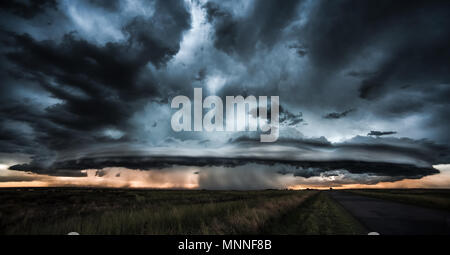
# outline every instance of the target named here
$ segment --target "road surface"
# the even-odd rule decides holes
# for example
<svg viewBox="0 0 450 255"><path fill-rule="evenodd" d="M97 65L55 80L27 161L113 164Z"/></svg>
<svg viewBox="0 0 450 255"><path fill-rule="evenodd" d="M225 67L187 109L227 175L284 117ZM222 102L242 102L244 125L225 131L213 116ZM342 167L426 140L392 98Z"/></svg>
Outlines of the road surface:
<svg viewBox="0 0 450 255"><path fill-rule="evenodd" d="M409 235L450 234L450 213L443 211L425 208L374 198L353 194L348 192L336 191L330 191L330 195L345 208L371 232L377 232L382 235Z"/></svg>

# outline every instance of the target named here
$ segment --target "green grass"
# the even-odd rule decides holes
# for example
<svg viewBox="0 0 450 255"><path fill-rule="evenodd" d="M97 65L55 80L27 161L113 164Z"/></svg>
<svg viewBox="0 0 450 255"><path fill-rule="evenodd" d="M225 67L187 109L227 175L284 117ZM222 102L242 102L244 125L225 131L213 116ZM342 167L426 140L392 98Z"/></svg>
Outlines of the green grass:
<svg viewBox="0 0 450 255"><path fill-rule="evenodd" d="M416 189L367 189L365 190L347 190L345 191L361 195L388 200L425 207L450 211L450 190Z"/></svg>
<svg viewBox="0 0 450 255"><path fill-rule="evenodd" d="M335 201L325 192L321 192L310 198L304 203L281 217L269 223L263 231L270 234L287 234L310 235L342 235L367 234L367 230L355 219L339 204Z"/></svg>

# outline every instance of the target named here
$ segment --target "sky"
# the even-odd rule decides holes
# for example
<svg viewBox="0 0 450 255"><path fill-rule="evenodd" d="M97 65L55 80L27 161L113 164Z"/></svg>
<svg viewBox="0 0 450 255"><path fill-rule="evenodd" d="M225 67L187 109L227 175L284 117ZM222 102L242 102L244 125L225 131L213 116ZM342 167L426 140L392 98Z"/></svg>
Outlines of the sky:
<svg viewBox="0 0 450 255"><path fill-rule="evenodd" d="M0 187L77 186L110 187L222 189L308 188L450 188L450 136L448 130L450 122L450 21L448 1L325 1L317 0L287 1L125 0L60 0L15 0L0 2ZM279 96L279 139L272 143L261 143L259 138L262 131L224 132L176 132L171 127L171 117L177 110L171 108L171 100L180 94L193 99L194 88L202 88L203 96Z"/></svg>

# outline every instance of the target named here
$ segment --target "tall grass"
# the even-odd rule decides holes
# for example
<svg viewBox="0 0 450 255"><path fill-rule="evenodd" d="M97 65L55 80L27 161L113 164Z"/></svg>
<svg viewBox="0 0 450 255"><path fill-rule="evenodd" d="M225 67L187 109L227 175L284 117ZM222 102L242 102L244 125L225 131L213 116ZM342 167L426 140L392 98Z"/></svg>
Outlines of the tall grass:
<svg viewBox="0 0 450 255"><path fill-rule="evenodd" d="M157 200L167 194L162 193L152 197L144 194L134 194L134 202L140 205L114 208L107 210L94 211L93 213L43 219L44 218L25 218L19 224L15 224L7 229L6 234L64 234L74 231L84 234L254 234L259 233L269 219L275 218L300 205L306 199L317 191L271 191L247 192L218 192L218 196L206 195L200 192L193 196L188 192L179 191L171 194L171 199L165 201Z"/></svg>

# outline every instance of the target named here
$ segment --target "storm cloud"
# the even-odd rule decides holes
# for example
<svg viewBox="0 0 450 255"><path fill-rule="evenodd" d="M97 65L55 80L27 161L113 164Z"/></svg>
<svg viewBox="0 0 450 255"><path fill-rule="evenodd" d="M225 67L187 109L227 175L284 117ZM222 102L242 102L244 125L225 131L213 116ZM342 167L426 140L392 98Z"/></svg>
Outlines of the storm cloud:
<svg viewBox="0 0 450 255"><path fill-rule="evenodd" d="M392 131L371 131L366 135L371 136L382 136L395 134L398 132Z"/></svg>
<svg viewBox="0 0 450 255"><path fill-rule="evenodd" d="M328 178L339 176L341 183L371 183L421 178L438 172L432 165L450 163L449 149L450 47L450 3L446 1L332 1L184 1L180 0L128 1L10 1L0 4L0 80L0 163L14 170L56 176L84 176L83 169L98 169L97 176L105 176L101 169L115 167L144 170L167 169L175 166L208 168L210 179L198 172L206 188L221 187L219 175L236 173L236 169L252 168L248 178L254 178L261 166L260 179L270 179L285 174L305 178ZM280 96L280 137L275 144L260 144L257 138L260 133L240 132L174 132L170 126L170 100L177 95L192 97L195 87L203 88L204 95L231 96ZM15 155L27 155L28 160L9 160ZM276 185L269 180L260 182L265 186ZM20 177L1 177L5 180L16 180Z"/></svg>
<svg viewBox="0 0 450 255"><path fill-rule="evenodd" d="M356 110L354 109L350 109L342 112L333 112L329 113L324 116L325 119L337 119L342 118L346 116L350 113Z"/></svg>

